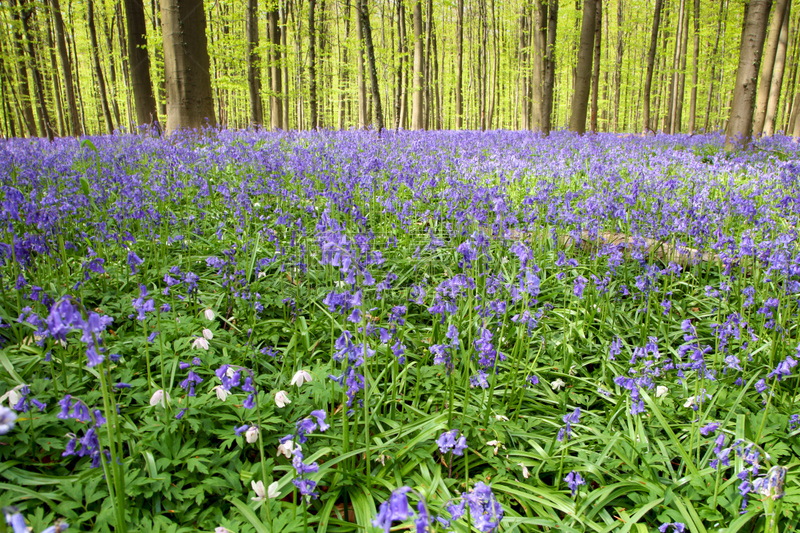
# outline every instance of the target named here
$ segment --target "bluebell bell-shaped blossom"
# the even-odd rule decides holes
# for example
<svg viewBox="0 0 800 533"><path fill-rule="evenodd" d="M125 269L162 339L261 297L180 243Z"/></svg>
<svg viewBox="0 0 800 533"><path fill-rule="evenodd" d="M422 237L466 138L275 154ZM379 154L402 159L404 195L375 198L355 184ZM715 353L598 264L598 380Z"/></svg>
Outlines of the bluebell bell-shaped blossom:
<svg viewBox="0 0 800 533"><path fill-rule="evenodd" d="M791 376L792 367L793 368L797 365L797 361L791 356L787 356L783 361L779 362L777 366L767 375L767 378L775 378L780 381Z"/></svg>
<svg viewBox="0 0 800 533"><path fill-rule="evenodd" d="M139 286L140 290L140 294L138 298L134 299L133 304L134 311L137 311L136 319L142 321L146 319L146 313L155 311L154 299L146 299L148 295L148 291L145 285L141 284Z"/></svg>
<svg viewBox="0 0 800 533"><path fill-rule="evenodd" d="M705 436L709 436L711 434L715 433L719 428L721 424L713 422L701 427L699 431L701 435Z"/></svg>
<svg viewBox="0 0 800 533"><path fill-rule="evenodd" d="M579 473L573 470L569 473L567 475L564 479L571 491L573 498L577 493L578 487L585 484L585 480L581 477Z"/></svg>
<svg viewBox="0 0 800 533"><path fill-rule="evenodd" d="M127 262L131 270L131 275L135 275L137 272L137 267L145 262L134 252L130 251L127 256Z"/></svg>
<svg viewBox="0 0 800 533"><path fill-rule="evenodd" d="M13 429L17 416L13 410L0 405L0 435L4 435L8 433Z"/></svg>
<svg viewBox="0 0 800 533"><path fill-rule="evenodd" d="M685 524L680 522L675 522L671 523L665 523L661 524L658 529L659 533L667 533L670 529L677 533L684 533L686 528Z"/></svg>

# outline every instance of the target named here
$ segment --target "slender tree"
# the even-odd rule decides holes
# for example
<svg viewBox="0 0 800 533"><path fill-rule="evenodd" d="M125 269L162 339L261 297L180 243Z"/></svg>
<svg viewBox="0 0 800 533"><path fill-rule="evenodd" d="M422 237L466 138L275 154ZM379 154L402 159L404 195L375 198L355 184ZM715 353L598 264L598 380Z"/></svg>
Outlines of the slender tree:
<svg viewBox="0 0 800 533"><path fill-rule="evenodd" d="M653 73L655 64L658 37L663 0L656 0L653 18L653 21L647 59L647 67L644 86L643 97L643 132L655 130L651 121L650 108L650 103Z"/></svg>
<svg viewBox="0 0 800 533"><path fill-rule="evenodd" d="M246 32L247 36L247 70L248 90L250 109L250 123L257 127L263 125L263 112L261 94L260 59L258 49L259 43L258 0L247 0Z"/></svg>
<svg viewBox="0 0 800 533"><path fill-rule="evenodd" d="M688 133L693 134L695 130L696 118L697 92L699 65L700 43L700 0L694 0L693 8L694 22L694 33L693 37L694 41L692 85L690 96L690 106L688 128Z"/></svg>
<svg viewBox="0 0 800 533"><path fill-rule="evenodd" d="M739 55L739 59L730 114L726 130L726 149L731 150L738 144L745 145L750 142L752 131L753 108L755 103L756 85L763 49L769 12L773 0L751 0L746 13Z"/></svg>
<svg viewBox="0 0 800 533"><path fill-rule="evenodd" d="M762 60L753 121L753 135L757 136L762 133L767 113L767 108L772 82L772 75L778 49L784 14L786 13L789 0L777 0L773 10L770 25Z"/></svg>
<svg viewBox="0 0 800 533"><path fill-rule="evenodd" d="M317 129L318 125L317 77L316 40L316 23L315 18L316 4L316 0L309 0L309 95L311 129Z"/></svg>
<svg viewBox="0 0 800 533"><path fill-rule="evenodd" d="M163 27L165 73L167 96L167 132L172 132L182 128L201 128L206 125L217 126L211 84L210 64L207 46L205 13L202 0L161 0L161 15Z"/></svg>
<svg viewBox="0 0 800 533"><path fill-rule="evenodd" d="M773 67L771 83L767 105L765 119L762 134L766 136L770 136L774 133L777 111L785 69L786 57L789 34L789 26L791 11L791 0L788 0L782 22L777 51Z"/></svg>
<svg viewBox="0 0 800 533"><path fill-rule="evenodd" d="M107 133L112 133L114 129L106 88L105 79L101 65L94 18L94 4L93 0L87 0L87 6L88 26L96 79L102 108L102 114L105 121L106 129Z"/></svg>
<svg viewBox="0 0 800 533"><path fill-rule="evenodd" d="M369 69L372 98L374 108L375 128L380 135L384 127L384 122L382 106L377 74L375 56L372 37L372 32L369 14L368 0L360 0L359 15L361 19L361 23L364 34L365 44Z"/></svg>
<svg viewBox="0 0 800 533"><path fill-rule="evenodd" d="M592 76L592 89L591 112L590 126L592 132L598 132L598 107L600 63L601 59L602 19L602 0L596 0L595 30L594 31L594 52Z"/></svg>
<svg viewBox="0 0 800 533"><path fill-rule="evenodd" d="M456 129L461 129L463 126L463 38L464 12L464 0L457 0L456 45L456 86L455 90L456 116Z"/></svg>
<svg viewBox="0 0 800 533"><path fill-rule="evenodd" d="M144 5L142 0L125 0L125 8L127 23L127 44L129 61L130 77L136 112L136 124L140 126L146 124L152 124L158 122L158 116L156 102L150 75L150 62L147 48L146 23L144 11Z"/></svg>
<svg viewBox="0 0 800 533"><path fill-rule="evenodd" d="M421 0L415 0L413 8L414 53L413 76L412 110L411 127L412 130L419 130L424 128L424 111L423 107L424 99L424 70L423 29Z"/></svg>
<svg viewBox="0 0 800 533"><path fill-rule="evenodd" d="M579 47L577 61L575 86L572 99L569 129L580 134L586 133L586 119L591 82L593 55L593 49L597 0L584 0Z"/></svg>
<svg viewBox="0 0 800 533"><path fill-rule="evenodd" d="M50 11L52 16L56 43L64 81L67 108L69 113L69 130L72 135L81 135L80 119L75 94L72 71L72 66L70 62L65 37L63 20L59 0L50 0Z"/></svg>
<svg viewBox="0 0 800 533"><path fill-rule="evenodd" d="M27 0L20 0L21 14L21 21L27 49L27 57L30 62L30 68L34 84L34 88L37 101L37 113L40 131L51 141L54 137L54 131L49 117L48 110L45 99L45 90L38 64L36 49L33 35L31 31L31 20L33 16L33 11Z"/></svg>
<svg viewBox="0 0 800 533"><path fill-rule="evenodd" d="M547 136L551 129L553 102L553 93L555 78L555 52L559 4L558 0L548 0L547 7L548 11L547 30L547 39L546 52L544 58L544 79L542 93L542 132Z"/></svg>

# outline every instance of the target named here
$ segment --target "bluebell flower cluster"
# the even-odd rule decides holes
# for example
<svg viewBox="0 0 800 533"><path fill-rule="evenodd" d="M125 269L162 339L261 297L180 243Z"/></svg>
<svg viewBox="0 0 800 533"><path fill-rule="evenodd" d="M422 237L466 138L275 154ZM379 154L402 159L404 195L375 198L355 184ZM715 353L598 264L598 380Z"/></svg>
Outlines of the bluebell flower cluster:
<svg viewBox="0 0 800 533"><path fill-rule="evenodd" d="M489 486L479 481L469 492L463 492L459 503L449 503L444 507L450 515L449 519L442 516L437 516L437 521L446 527L465 516L467 507L469 508L469 515L472 521L471 526L484 533L492 531L498 527L504 516L504 510Z"/></svg>
<svg viewBox="0 0 800 533"><path fill-rule="evenodd" d="M466 438L458 429L454 429L442 433L436 442L441 453L445 454L452 451L453 454L459 456L463 456L464 451L469 447L466 442Z"/></svg>

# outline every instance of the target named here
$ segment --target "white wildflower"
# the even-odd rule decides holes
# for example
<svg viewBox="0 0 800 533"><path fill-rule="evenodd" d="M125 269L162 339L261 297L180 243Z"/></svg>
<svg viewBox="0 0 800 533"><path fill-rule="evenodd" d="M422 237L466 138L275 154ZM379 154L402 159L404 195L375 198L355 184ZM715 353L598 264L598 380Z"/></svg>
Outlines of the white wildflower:
<svg viewBox="0 0 800 533"><path fill-rule="evenodd" d="M286 392L281 390L275 394L275 402L278 407L282 408L291 403L291 401L288 396Z"/></svg>
<svg viewBox="0 0 800 533"><path fill-rule="evenodd" d="M312 381L312 377L310 373L304 370L298 370L294 375L291 380L290 385L295 385L299 387L303 385L304 383Z"/></svg>

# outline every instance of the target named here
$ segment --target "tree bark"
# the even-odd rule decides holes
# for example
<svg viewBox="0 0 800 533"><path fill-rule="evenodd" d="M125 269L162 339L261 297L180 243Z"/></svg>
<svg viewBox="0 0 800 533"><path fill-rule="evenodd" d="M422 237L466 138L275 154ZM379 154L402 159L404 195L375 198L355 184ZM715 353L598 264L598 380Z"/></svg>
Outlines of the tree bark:
<svg viewBox="0 0 800 533"><path fill-rule="evenodd" d="M317 70L316 59L316 24L315 20L316 0L309 0L309 80L309 90L311 129L316 131L318 124L318 111L316 74Z"/></svg>
<svg viewBox="0 0 800 533"><path fill-rule="evenodd" d="M730 114L726 130L726 137L725 148L730 151L738 144L744 146L750 143L752 131L753 108L755 101L757 79L762 55L767 23L772 0L751 0L747 12L740 49L736 80Z"/></svg>
<svg viewBox="0 0 800 533"><path fill-rule="evenodd" d="M153 87L150 76L150 62L147 48L146 27L146 21L144 13L144 6L142 0L125 0L125 7L127 23L127 44L129 60L130 76L134 99L137 125L151 124L158 122L158 115Z"/></svg>
<svg viewBox="0 0 800 533"><path fill-rule="evenodd" d="M28 73L27 64L23 42L23 36L19 29L21 26L20 15L15 1L11 6L12 18L15 23L14 26L12 39L15 51L17 71L17 82L19 86L19 110L23 120L23 123L31 137L37 137L36 120L34 116L33 105L28 82Z"/></svg>
<svg viewBox="0 0 800 533"><path fill-rule="evenodd" d="M52 26L48 18L47 28L45 29L47 49L49 52L50 66L54 100L57 116L58 136L66 135L66 128L59 76L57 62L55 55L55 51L54 38L52 34Z"/></svg>
<svg viewBox="0 0 800 533"><path fill-rule="evenodd" d="M650 112L650 100L655 59L657 48L657 43L663 0L656 0L650 42L647 59L647 67L645 79L643 99L643 131L646 132L655 130L652 126Z"/></svg>
<svg viewBox="0 0 800 533"><path fill-rule="evenodd" d="M115 55L113 49L113 35L112 30L106 17L104 17L102 28L103 27L106 39L106 44L108 52L109 68L109 88L111 109L113 112L114 121L118 126L122 125L121 117L117 100L117 83ZM116 12L111 20L111 24L113 25Z"/></svg>
<svg viewBox="0 0 800 533"><path fill-rule="evenodd" d="M557 21L559 4L557 0L548 0L547 42L546 53L544 59L544 79L542 93L542 131L545 136L549 134L552 128L553 94L555 75L555 51L557 28Z"/></svg>
<svg viewBox="0 0 800 533"><path fill-rule="evenodd" d="M593 48L595 29L596 7L596 0L584 0L582 20L576 72L576 79L571 106L570 130L582 134L586 132L586 119L592 74Z"/></svg>
<svg viewBox="0 0 800 533"><path fill-rule="evenodd" d="M602 0L596 0L595 30L594 33L594 53L592 79L591 121L590 122L591 132L598 132L598 108L599 86L599 79L601 56L602 24Z"/></svg>
<svg viewBox="0 0 800 533"><path fill-rule="evenodd" d="M30 28L33 12L27 0L20 0L20 6L22 10L21 16L21 20L27 48L27 54L30 61L31 71L34 83L34 87L37 100L37 113L40 130L49 140L53 140L54 136L53 128L51 124L45 99L44 86L38 64L36 50L34 44L33 35Z"/></svg>
<svg viewBox="0 0 800 533"><path fill-rule="evenodd" d="M777 0L775 4L775 8L772 13L769 31L762 59L760 77L756 99L754 116L753 131L753 135L758 136L762 133L766 117L768 100L769 100L772 78L773 69L779 44L781 31L783 24L783 20L789 0Z"/></svg>
<svg viewBox="0 0 800 533"><path fill-rule="evenodd" d="M259 42L258 5L258 0L247 0L246 30L247 38L247 69L248 89L250 113L250 124L258 127L263 124L263 110L261 96L260 61L258 50Z"/></svg>
<svg viewBox="0 0 800 533"><path fill-rule="evenodd" d="M670 96L665 123L665 129L668 133L673 134L677 132L676 124L677 113L678 91L682 53L684 20L686 17L685 0L680 0L678 19L676 30L675 46L673 58L673 66L670 84Z"/></svg>
<svg viewBox="0 0 800 533"><path fill-rule="evenodd" d="M423 68L424 54L422 37L423 39L422 17L421 0L415 0L413 9L414 43L413 83L412 106L412 117L411 130L418 130L423 129L424 125L424 116L423 101L424 92Z"/></svg>
<svg viewBox="0 0 800 533"><path fill-rule="evenodd" d="M338 128L343 131L345 125L346 106L349 109L346 95L349 84L348 55L348 48L347 43L350 33L350 19L351 7L350 0L345 0L344 21L345 36L343 41L340 45L341 52L341 63L339 67L340 71L340 84ZM398 76L402 76L401 72Z"/></svg>
<svg viewBox="0 0 800 533"><path fill-rule="evenodd" d="M274 3L267 12L270 44L270 81L271 85L270 106L270 122L272 130L284 129L282 93L283 93L281 36L282 31L279 18L280 16L278 6Z"/></svg>
<svg viewBox="0 0 800 533"><path fill-rule="evenodd" d="M788 0L783 17L776 55L774 63L764 125L762 133L766 136L770 136L774 133L777 111L785 69L786 58L791 10L791 0Z"/></svg>
<svg viewBox="0 0 800 533"><path fill-rule="evenodd" d="M64 27L59 0L50 0L51 13L53 18L56 43L64 80L67 104L70 121L70 133L76 136L81 134L80 119L76 99L72 73L72 68L69 59L64 31Z"/></svg>
<svg viewBox="0 0 800 533"><path fill-rule="evenodd" d="M715 74L716 62L722 30L723 19L727 12L726 9L726 4L727 0L720 0L720 4L715 44L711 56L711 71L707 103L704 125L704 131L707 132L709 128L710 117L715 78Z"/></svg>
<svg viewBox="0 0 800 533"><path fill-rule="evenodd" d="M105 123L107 133L113 133L114 127L108 100L105 81L100 61L94 18L94 7L93 0L88 0L87 4L88 26L93 59L102 109L102 113Z"/></svg>
<svg viewBox="0 0 800 533"><path fill-rule="evenodd" d="M697 90L699 66L700 38L699 32L700 28L699 15L700 17L700 0L694 0L693 8L694 10L694 41L693 64L692 84L690 98L690 107L688 127L688 133L693 134L695 130L696 118Z"/></svg>
<svg viewBox="0 0 800 533"><path fill-rule="evenodd" d="M456 42L457 49L456 68L456 92L455 96L456 106L456 129L463 129L463 35L464 13L464 0L458 0L457 9Z"/></svg>
<svg viewBox="0 0 800 533"><path fill-rule="evenodd" d="M356 11L356 26L357 46L358 52L357 56L358 70L358 96L359 118L359 128L365 128L368 123L368 116L366 80L367 75L365 67L364 52L364 32L359 12L358 8ZM357 3L361 0L355 0Z"/></svg>
<svg viewBox="0 0 800 533"><path fill-rule="evenodd" d="M618 0L618 4L617 19L618 27L615 70L614 79L614 100L613 131L619 131L619 107L621 94L622 78L622 68L624 49L624 35L623 26L625 9L623 0Z"/></svg>
<svg viewBox="0 0 800 533"><path fill-rule="evenodd" d="M681 31L681 38L680 69L678 73L678 79L676 95L675 110L673 118L673 133L680 133L682 130L682 122L685 91L686 71L689 27L688 0L684 7L683 24Z"/></svg>
<svg viewBox="0 0 800 533"><path fill-rule="evenodd" d="M165 76L167 95L167 132L171 133L181 128L201 128L206 125L213 127L217 125L211 86L210 65L207 48L205 11L202 0L161 0L161 13L163 28Z"/></svg>
<svg viewBox="0 0 800 533"><path fill-rule="evenodd" d="M371 27L369 16L368 0L360 0L360 5L359 14L364 35L369 69L371 90L374 110L375 126L379 135L384 128L384 122L382 106L377 74Z"/></svg>

